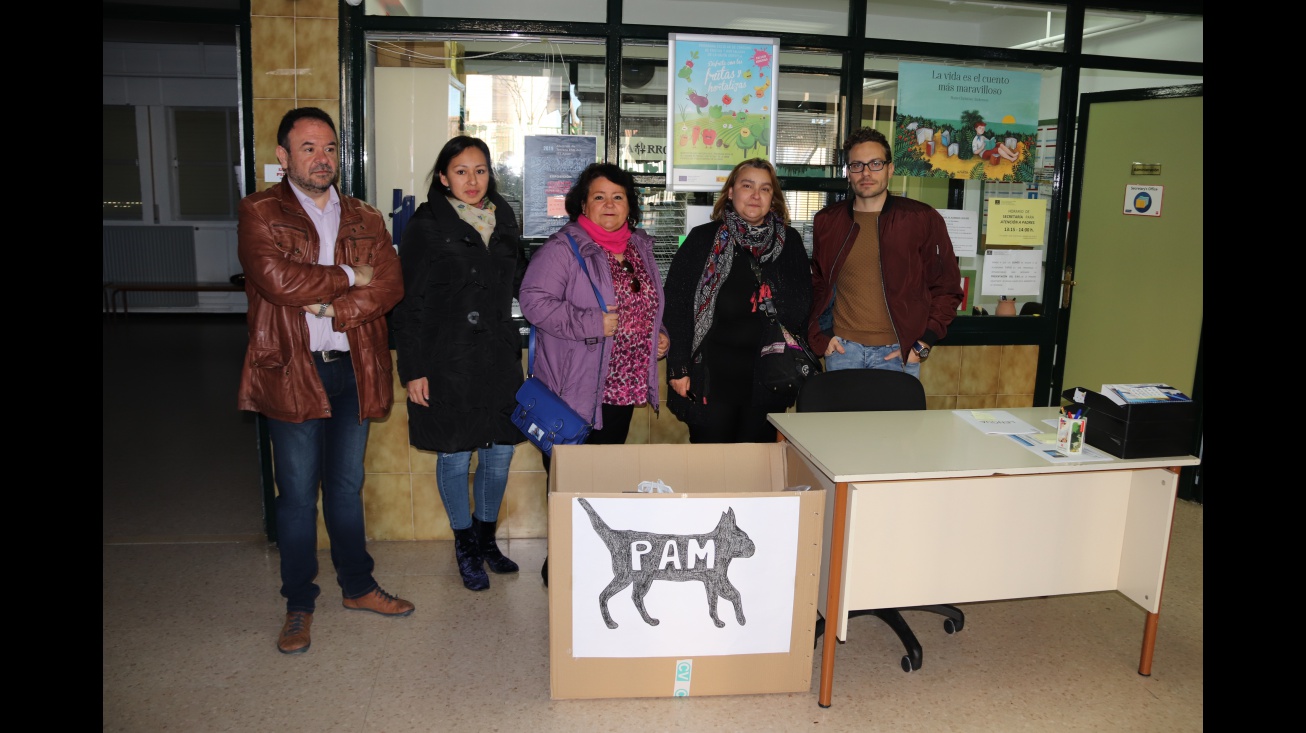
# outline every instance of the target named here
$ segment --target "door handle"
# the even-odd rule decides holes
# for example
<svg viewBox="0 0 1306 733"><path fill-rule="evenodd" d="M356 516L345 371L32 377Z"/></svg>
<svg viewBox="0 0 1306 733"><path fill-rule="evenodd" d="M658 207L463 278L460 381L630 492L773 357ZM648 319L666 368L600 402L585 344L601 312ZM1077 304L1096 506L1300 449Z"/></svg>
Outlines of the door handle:
<svg viewBox="0 0 1306 733"><path fill-rule="evenodd" d="M1062 295L1061 308L1068 308L1070 304L1071 291L1077 283L1073 278L1073 267L1067 266L1064 271L1061 282L1062 286Z"/></svg>

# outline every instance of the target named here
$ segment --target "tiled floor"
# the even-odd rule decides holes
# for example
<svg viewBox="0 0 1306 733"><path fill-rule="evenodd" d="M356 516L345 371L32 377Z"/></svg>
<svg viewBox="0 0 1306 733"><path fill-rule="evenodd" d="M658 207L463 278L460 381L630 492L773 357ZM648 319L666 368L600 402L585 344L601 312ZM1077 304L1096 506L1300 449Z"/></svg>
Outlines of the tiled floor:
<svg viewBox="0 0 1306 733"><path fill-rule="evenodd" d="M1203 729L1203 507L1186 501L1177 507L1153 674L1137 675L1144 612L1117 592L965 605L966 630L949 637L933 614L907 612L925 649L924 667L909 675L900 670L901 647L884 624L871 616L854 619L838 655L832 708L816 705L820 652L814 654L811 692L710 698L552 701L549 692L547 592L536 572L545 553L544 540L513 540L504 548L525 570L518 576L493 576L490 591L471 594L459 583L449 541L371 543L381 585L418 605L411 618L393 619L347 611L333 601L337 589L324 551L311 651L287 657L273 648L285 606L279 595L278 552L264 537L253 419L235 409L235 390L246 334L241 316L134 315L104 324L103 729L107 731L750 731L1198 731Z"/></svg>

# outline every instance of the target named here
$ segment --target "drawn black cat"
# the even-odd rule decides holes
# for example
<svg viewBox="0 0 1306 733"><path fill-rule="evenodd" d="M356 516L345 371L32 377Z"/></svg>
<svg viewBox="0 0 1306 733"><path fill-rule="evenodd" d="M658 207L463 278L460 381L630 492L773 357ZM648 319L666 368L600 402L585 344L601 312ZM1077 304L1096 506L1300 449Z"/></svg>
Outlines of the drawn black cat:
<svg viewBox="0 0 1306 733"><path fill-rule="evenodd" d="M667 580L675 582L700 581L705 585L710 616L718 629L725 626L716 613L718 596L732 602L738 623L742 626L746 624L740 593L728 579L727 574L732 559L752 557L756 550L755 543L737 526L733 508L723 513L715 529L705 534L685 535L663 534L631 530L618 530L610 528L583 497L579 501L589 515L593 527L610 552L614 578L600 594L599 606L606 625L611 629L619 628L607 609L609 599L627 586L632 586L632 600L645 622L654 627L660 622L648 614L643 600L655 580Z"/></svg>

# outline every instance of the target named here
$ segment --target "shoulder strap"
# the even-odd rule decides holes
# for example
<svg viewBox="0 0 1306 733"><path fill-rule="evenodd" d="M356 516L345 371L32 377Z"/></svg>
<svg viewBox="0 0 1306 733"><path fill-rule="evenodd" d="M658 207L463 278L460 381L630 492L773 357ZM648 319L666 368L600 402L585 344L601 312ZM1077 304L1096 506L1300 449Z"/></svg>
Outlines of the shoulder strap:
<svg viewBox="0 0 1306 733"><path fill-rule="evenodd" d="M574 255L590 283L600 308L600 313L607 314L607 308L604 300L593 280L584 261L579 252L578 244L569 232L567 235ZM589 421L591 425L595 423L603 402L603 387L605 374L600 370L599 374L595 412Z"/></svg>
<svg viewBox="0 0 1306 733"><path fill-rule="evenodd" d="M568 232L567 236L574 255L590 283L602 312L606 314L607 310L605 302L593 280L584 261L579 252L578 245L573 237ZM534 362L536 338L536 326L531 323L529 332L527 378L534 377ZM598 412L601 408L603 397L603 386L604 376L600 371L599 378L599 389L595 409L595 414L588 422L593 425Z"/></svg>
<svg viewBox="0 0 1306 733"><path fill-rule="evenodd" d="M594 292L602 313L607 313L607 308L605 302L593 280L584 261L579 252L578 245L573 236L568 232L567 237L570 243L573 253L586 276L589 281Z"/></svg>
<svg viewBox="0 0 1306 733"><path fill-rule="evenodd" d="M536 338L536 328L534 324L530 324L529 328L528 347L528 358L527 379L534 376L534 371L533 367L535 354Z"/></svg>

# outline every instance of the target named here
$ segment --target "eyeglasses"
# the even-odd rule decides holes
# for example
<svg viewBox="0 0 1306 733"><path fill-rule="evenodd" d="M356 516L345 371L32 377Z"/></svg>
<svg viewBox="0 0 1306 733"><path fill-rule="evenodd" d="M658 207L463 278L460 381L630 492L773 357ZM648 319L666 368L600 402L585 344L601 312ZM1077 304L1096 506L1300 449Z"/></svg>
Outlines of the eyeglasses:
<svg viewBox="0 0 1306 733"><path fill-rule="evenodd" d="M866 162L858 161L851 161L847 163L847 168L850 173L861 173L865 168L869 168L871 171L876 172L883 170L890 161L880 159L874 159Z"/></svg>
<svg viewBox="0 0 1306 733"><path fill-rule="evenodd" d="M641 284L635 273L635 269L629 259L626 259L621 262L622 269L631 276L631 293L639 293L641 289Z"/></svg>

